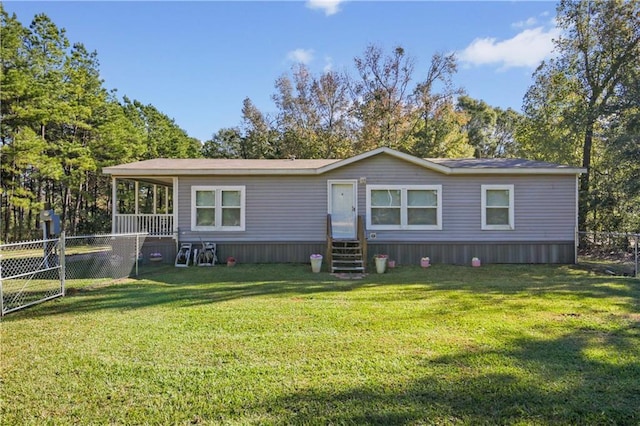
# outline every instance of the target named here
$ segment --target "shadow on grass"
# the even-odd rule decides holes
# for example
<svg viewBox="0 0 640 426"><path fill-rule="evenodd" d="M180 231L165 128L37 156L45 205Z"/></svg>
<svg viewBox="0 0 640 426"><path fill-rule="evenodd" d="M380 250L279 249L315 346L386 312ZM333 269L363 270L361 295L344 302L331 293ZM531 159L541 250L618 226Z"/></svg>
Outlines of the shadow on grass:
<svg viewBox="0 0 640 426"><path fill-rule="evenodd" d="M542 424L640 425L640 362L608 363L586 355L590 349L625 350L619 354L619 359L637 359L637 340L640 336L640 321L631 321L628 325L613 332L595 344L588 332L572 334L554 340L516 339L506 350L465 352L450 356L418 360L424 368L424 378L393 386L395 377L389 377L383 386L359 387L343 393L311 389L295 392L263 401L251 407L252 412L275 418L275 424L378 424L383 425L406 424ZM514 365L524 373L512 373ZM281 407L279 411L273 413L273 407Z"/></svg>
<svg viewBox="0 0 640 426"><path fill-rule="evenodd" d="M74 289L72 281L67 287L67 297L35 307L23 313L31 317L70 313L82 313L109 309L120 310L131 310L155 306L168 305L179 307L216 303L251 297L301 295L330 292L349 291L369 283L363 280L341 280L327 273L315 274L311 273L308 266L296 264L282 265L245 265L229 268L225 266L181 268L158 266L143 270L138 279L128 279L91 286L84 285ZM22 315L7 316L7 319L17 318Z"/></svg>
<svg viewBox="0 0 640 426"><path fill-rule="evenodd" d="M72 312L88 312L107 309L128 310L170 304L177 307L216 303L251 297L284 297L350 291L366 287L386 287L388 291L364 296L380 302L404 300L410 301L429 298L437 291L469 292L486 298L499 297L525 293L538 296L570 293L576 297L592 298L625 297L634 313L640 311L640 280L594 276L563 266L495 265L478 269L462 266L441 265L425 270L411 266L397 268L385 274L370 274L363 279L344 280L325 272L318 274L311 273L309 266L299 264L255 265L224 266L179 268L161 266L145 269L139 278L101 285L76 288L70 283L67 297L34 308L28 315L40 316Z"/></svg>

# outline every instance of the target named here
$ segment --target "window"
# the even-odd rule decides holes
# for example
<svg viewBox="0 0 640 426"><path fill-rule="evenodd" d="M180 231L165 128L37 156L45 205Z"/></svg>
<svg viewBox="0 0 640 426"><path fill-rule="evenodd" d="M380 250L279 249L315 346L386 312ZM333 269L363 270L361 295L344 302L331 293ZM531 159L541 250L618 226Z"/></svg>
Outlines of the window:
<svg viewBox="0 0 640 426"><path fill-rule="evenodd" d="M514 230L514 185L481 185L482 221L482 230Z"/></svg>
<svg viewBox="0 0 640 426"><path fill-rule="evenodd" d="M219 187L207 186L192 186L192 230L197 231L201 230L208 231L243 231L245 226L244 222L245 212L245 186L223 186Z"/></svg>
<svg viewBox="0 0 640 426"><path fill-rule="evenodd" d="M379 185L368 185L367 190L367 228L375 230L411 229L442 230L441 185L417 186Z"/></svg>

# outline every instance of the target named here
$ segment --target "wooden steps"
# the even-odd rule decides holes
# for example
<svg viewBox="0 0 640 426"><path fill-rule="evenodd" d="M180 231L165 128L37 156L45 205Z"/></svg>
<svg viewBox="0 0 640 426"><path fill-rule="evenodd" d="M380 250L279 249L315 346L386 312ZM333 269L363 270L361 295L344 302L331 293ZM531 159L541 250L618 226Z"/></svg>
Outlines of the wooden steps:
<svg viewBox="0 0 640 426"><path fill-rule="evenodd" d="M331 245L331 273L364 273L363 248L359 240L332 240Z"/></svg>

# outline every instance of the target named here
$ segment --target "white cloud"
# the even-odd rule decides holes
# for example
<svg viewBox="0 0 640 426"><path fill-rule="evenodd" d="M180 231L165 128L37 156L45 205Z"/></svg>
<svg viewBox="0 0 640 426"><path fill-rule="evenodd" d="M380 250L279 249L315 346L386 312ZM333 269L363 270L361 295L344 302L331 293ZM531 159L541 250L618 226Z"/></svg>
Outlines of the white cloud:
<svg viewBox="0 0 640 426"><path fill-rule="evenodd" d="M329 16L335 14L340 10L339 6L344 0L309 0L305 3L307 7L314 10L319 10L317 9L323 10L326 16Z"/></svg>
<svg viewBox="0 0 640 426"><path fill-rule="evenodd" d="M294 62L298 63L302 63L306 65L310 63L313 59L313 49L305 49L299 48L294 50L287 53L287 59Z"/></svg>
<svg viewBox="0 0 640 426"><path fill-rule="evenodd" d="M512 26L514 28L523 28L530 27L534 26L537 22L537 20L535 17L531 17L526 20L513 23Z"/></svg>
<svg viewBox="0 0 640 426"><path fill-rule="evenodd" d="M526 29L510 39L499 41L495 38L476 38L472 43L459 53L458 57L464 63L471 65L482 65L497 64L502 69L517 67L525 67L532 68L538 66L540 62L551 55L553 48L553 39L559 35L559 31L555 28L546 31L543 27Z"/></svg>

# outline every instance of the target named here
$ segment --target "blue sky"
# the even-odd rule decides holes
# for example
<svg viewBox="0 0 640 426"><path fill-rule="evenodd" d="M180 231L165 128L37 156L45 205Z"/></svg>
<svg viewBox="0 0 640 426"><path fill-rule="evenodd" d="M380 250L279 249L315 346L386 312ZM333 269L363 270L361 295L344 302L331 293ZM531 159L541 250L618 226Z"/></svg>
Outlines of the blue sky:
<svg viewBox="0 0 640 426"><path fill-rule="evenodd" d="M298 62L304 62L316 76L328 68L355 74L352 58L362 55L367 45L376 44L388 52L399 44L416 62L414 77L417 81L424 77L432 55L437 52L457 52L460 68L453 81L471 96L497 107L521 109L523 96L532 82L531 74L542 60L550 56L553 39L558 34L553 22L556 4L552 2L414 1L403 2L318 0L300 1L95 2L27 2L5 1L4 6L9 13L16 13L23 25L28 26L35 13L45 13L58 26L66 29L70 43L81 42L91 51L97 50L104 87L117 90L118 95L153 105L173 119L192 136L204 141L221 128L240 125L243 98L248 97L265 113L276 112L271 100L275 80Z"/></svg>

